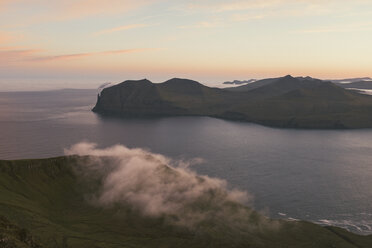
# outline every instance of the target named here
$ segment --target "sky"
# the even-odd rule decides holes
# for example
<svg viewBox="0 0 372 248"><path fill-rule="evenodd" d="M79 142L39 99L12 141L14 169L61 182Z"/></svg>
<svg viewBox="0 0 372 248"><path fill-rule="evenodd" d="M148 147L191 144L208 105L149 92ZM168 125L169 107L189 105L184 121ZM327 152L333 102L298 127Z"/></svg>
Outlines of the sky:
<svg viewBox="0 0 372 248"><path fill-rule="evenodd" d="M0 91L66 88L96 88L103 83L146 78L154 82L160 82L174 77L189 78L210 85L218 85L225 81L283 76L289 74L296 76L309 76L325 79L372 76L372 0L233 0L229 1L211 0L105 0L0 0Z"/></svg>

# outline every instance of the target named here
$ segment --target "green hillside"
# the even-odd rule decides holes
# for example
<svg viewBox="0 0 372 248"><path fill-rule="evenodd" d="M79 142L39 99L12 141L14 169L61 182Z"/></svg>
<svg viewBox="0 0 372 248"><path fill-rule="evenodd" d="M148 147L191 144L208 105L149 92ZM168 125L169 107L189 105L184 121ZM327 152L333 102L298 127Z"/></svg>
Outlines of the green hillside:
<svg viewBox="0 0 372 248"><path fill-rule="evenodd" d="M306 222L291 222L270 220L243 206L232 202L220 204L212 200L218 198L214 192L210 192L210 200L202 199L198 204L190 206L195 213L204 214L208 217L192 226L185 226L173 224L170 220L175 217L169 216L145 217L129 205L121 204L111 207L104 207L98 206L89 201L87 196L99 189L100 185L100 174L94 174L87 177L81 170L81 165L88 162L88 157L61 157L57 158L34 160L0 161L0 217L0 247L44 247L53 248L78 247L197 247L335 247L339 248L356 247L372 247L372 236L359 236L338 228L330 227L325 228ZM220 218L215 214L222 205L226 217ZM160 172L176 176L177 174L164 167ZM235 218L239 214L240 218Z"/></svg>

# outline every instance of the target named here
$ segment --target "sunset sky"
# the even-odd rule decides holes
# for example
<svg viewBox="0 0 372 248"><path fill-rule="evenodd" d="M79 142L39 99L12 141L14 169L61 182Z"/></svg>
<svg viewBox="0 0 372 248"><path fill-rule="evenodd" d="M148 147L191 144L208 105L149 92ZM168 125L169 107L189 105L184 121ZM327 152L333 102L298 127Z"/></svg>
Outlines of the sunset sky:
<svg viewBox="0 0 372 248"><path fill-rule="evenodd" d="M227 80L272 77L290 74L297 76L311 76L325 79L334 78L372 76L372 0L234 0L230 1L206 0L193 1L179 0L110 0L106 1L98 0L0 0L0 90L68 88L96 88L99 84L109 81L119 82L128 79L148 78L156 83L174 77L191 78L210 85L217 85Z"/></svg>

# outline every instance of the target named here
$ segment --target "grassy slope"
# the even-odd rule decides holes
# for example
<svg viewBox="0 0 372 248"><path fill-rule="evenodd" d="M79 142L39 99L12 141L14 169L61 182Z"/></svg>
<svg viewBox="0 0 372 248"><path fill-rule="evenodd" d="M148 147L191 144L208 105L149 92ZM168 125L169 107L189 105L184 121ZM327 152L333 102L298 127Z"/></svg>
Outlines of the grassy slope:
<svg viewBox="0 0 372 248"><path fill-rule="evenodd" d="M199 225L193 229L188 229L167 224L163 218L149 218L142 217L129 208L121 207L114 209L104 209L88 204L85 198L88 192L96 190L97 184L90 181L89 184L76 175L75 171L77 158L60 157L48 159L36 160L0 161L0 215L4 216L17 225L30 231L29 237L36 237L44 247L151 247L346 247L372 247L372 236L364 237L350 233L338 228L325 228L305 222L287 222L281 221L280 228L268 228L264 226L254 226L262 216L255 213L249 217L249 221L244 220L233 226L218 220L213 220ZM0 235L4 235L9 238L16 237L14 233L2 229L0 220ZM33 247L28 243L17 242L14 247ZM267 221L269 226L279 224L275 221ZM239 210L245 209L240 205Z"/></svg>
<svg viewBox="0 0 372 248"><path fill-rule="evenodd" d="M37 240L32 236L28 230L24 228L20 228L20 227L12 223L6 218L2 216L0 216L0 247L5 248L13 248L17 247L22 248L40 248L42 247L38 240Z"/></svg>

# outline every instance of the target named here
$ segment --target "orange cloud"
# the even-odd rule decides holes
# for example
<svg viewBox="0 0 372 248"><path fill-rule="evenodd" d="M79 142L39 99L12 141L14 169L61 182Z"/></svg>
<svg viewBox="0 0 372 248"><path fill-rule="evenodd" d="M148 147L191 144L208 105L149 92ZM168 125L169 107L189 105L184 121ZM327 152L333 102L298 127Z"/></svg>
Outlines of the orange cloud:
<svg viewBox="0 0 372 248"><path fill-rule="evenodd" d="M2 12L11 10L16 12L23 9L33 9L38 10L31 13L15 23L12 23L13 26L28 26L37 23L71 20L89 17L105 17L124 13L138 9L163 0L110 0L106 1L98 0L65 0L61 1L39 0L0 0L0 13Z"/></svg>
<svg viewBox="0 0 372 248"><path fill-rule="evenodd" d="M129 0L112 0L108 1L96 0L64 0L57 4L53 0L52 2L44 0L40 0L50 5L51 11L52 13L44 17L44 19L49 20L65 20L82 18L92 16L105 16L119 14L127 12L156 2L156 0L139 0L135 1Z"/></svg>
<svg viewBox="0 0 372 248"><path fill-rule="evenodd" d="M8 43L14 40L15 38L14 36L8 33L0 32L0 44Z"/></svg>
<svg viewBox="0 0 372 248"><path fill-rule="evenodd" d="M159 50L156 48L140 48L136 49L129 49L117 50L107 51L96 53L99 54L117 54L128 53L139 52L148 51Z"/></svg>
<svg viewBox="0 0 372 248"><path fill-rule="evenodd" d="M11 2L11 0L0 0L0 10L2 8Z"/></svg>
<svg viewBox="0 0 372 248"><path fill-rule="evenodd" d="M144 27L150 26L146 24L131 24L129 25L125 25L113 28L100 31L95 33L95 35L100 35L110 33L126 30L134 29Z"/></svg>
<svg viewBox="0 0 372 248"><path fill-rule="evenodd" d="M6 35L2 34L0 34L0 45L2 43L6 43L9 39L10 38Z"/></svg>

